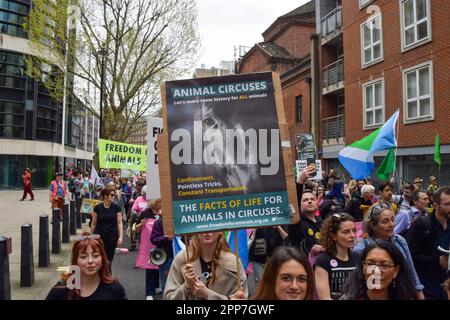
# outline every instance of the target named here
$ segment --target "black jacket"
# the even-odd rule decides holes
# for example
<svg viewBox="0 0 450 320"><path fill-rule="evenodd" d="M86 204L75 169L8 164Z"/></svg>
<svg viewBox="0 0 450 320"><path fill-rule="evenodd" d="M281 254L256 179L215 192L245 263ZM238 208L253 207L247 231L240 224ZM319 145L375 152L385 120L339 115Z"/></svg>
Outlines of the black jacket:
<svg viewBox="0 0 450 320"><path fill-rule="evenodd" d="M450 237L450 220L449 218L447 231L442 226L434 215L430 215L429 220L430 224L427 226L425 219L421 218L416 219L408 231L407 239L413 261L421 283L425 286L424 293L427 299L447 299L447 295L440 285L447 279L447 272L441 268L439 261L439 257L444 254L438 251L436 247L440 246L448 248ZM447 239L447 243L441 243L444 240Z"/></svg>
<svg viewBox="0 0 450 320"><path fill-rule="evenodd" d="M304 215L301 215L300 222L297 224L289 225L288 228L288 238L287 236L288 245L294 246L306 255L308 255L312 248L315 244L319 244L320 236L320 229L322 221L321 221L320 217L316 217L316 222L312 221Z"/></svg>
<svg viewBox="0 0 450 320"><path fill-rule="evenodd" d="M355 222L359 222L363 220L364 218L363 210L362 210L361 206L364 205L368 206L372 205L371 201L366 200L362 197L356 197L352 198L349 204L344 210L346 212L350 214L355 220Z"/></svg>
<svg viewBox="0 0 450 320"><path fill-rule="evenodd" d="M283 240L277 228L270 227L268 228L257 228L255 233L255 237L249 250L249 259L260 263L265 264L267 259L271 257L275 249L282 245L283 245ZM283 229L287 230L286 229L283 225Z"/></svg>
<svg viewBox="0 0 450 320"><path fill-rule="evenodd" d="M314 245L319 243L320 235L320 229L322 221L320 217L316 217L316 222L312 221L300 212L300 223L288 225L288 236L286 239L286 244L297 248L307 256ZM301 202L303 190L303 184L296 184L297 189L298 205L299 210L301 210Z"/></svg>
<svg viewBox="0 0 450 320"><path fill-rule="evenodd" d="M152 243L156 245L159 248L163 249L166 253L168 257L169 258L173 258L172 240L164 235L162 219L161 217L160 219L158 219L154 222L152 231L150 239Z"/></svg>
<svg viewBox="0 0 450 320"><path fill-rule="evenodd" d="M318 209L319 209L320 215L323 221L324 220L330 215L330 214L342 212L344 209L344 204L340 201L336 197L327 195L324 200L320 205Z"/></svg>

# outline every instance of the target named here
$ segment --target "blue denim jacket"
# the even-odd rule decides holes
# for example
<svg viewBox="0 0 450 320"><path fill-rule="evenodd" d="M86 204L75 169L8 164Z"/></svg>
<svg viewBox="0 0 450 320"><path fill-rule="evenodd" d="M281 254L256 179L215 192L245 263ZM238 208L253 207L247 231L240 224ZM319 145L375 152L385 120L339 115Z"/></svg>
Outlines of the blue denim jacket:
<svg viewBox="0 0 450 320"><path fill-rule="evenodd" d="M412 282L417 291L423 290L424 286L421 284L413 263L413 262L408 245L405 239L401 236L397 234L393 234L395 235L391 238L391 242L400 250L403 255L405 259L408 270L409 275ZM357 253L362 254L365 248L371 244L375 242L371 237L363 240L356 244L352 251Z"/></svg>

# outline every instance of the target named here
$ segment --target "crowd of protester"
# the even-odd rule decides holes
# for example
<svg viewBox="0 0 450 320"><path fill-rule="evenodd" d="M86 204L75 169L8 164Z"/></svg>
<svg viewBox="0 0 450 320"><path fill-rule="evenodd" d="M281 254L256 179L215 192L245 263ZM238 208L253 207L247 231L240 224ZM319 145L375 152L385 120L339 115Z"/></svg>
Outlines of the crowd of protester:
<svg viewBox="0 0 450 320"><path fill-rule="evenodd" d="M164 299L201 300L222 299L285 300L430 300L450 298L449 257L445 250L450 249L450 187L440 187L436 178L432 176L425 190L422 178L416 178L410 183L403 181L397 188L391 181L375 185L370 178L346 181L333 170L323 174L322 181L313 181L309 177L314 175L314 167L308 166L299 173L296 184L300 216L297 224L253 229L248 234L249 261L251 266L244 270L242 263L237 264L235 255L231 252L223 232L208 232L190 236L186 249L174 253L174 239L166 236L163 229L161 199L148 199L145 173L122 178L120 170L103 170L94 182L90 173L73 170L66 183L58 173L49 188L52 207L62 208L63 199L68 196L94 198L100 200L90 213L90 231L75 239L71 263L79 266L82 274L81 289L68 290L63 279L48 294L48 299L127 299L123 287L112 275L111 264L117 247L121 247L125 236L130 238L130 250L137 250L136 268L145 269L146 299L151 300L161 292ZM150 256L155 248L165 252L164 262L154 264Z"/></svg>

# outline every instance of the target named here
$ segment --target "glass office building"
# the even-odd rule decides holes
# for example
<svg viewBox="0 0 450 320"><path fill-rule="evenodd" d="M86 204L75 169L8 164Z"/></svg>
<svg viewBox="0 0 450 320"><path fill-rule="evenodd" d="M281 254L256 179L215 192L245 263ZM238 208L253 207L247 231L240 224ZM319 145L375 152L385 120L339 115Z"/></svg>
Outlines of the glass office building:
<svg viewBox="0 0 450 320"><path fill-rule="evenodd" d="M82 103L77 99L67 105L65 119L65 143L62 142L63 118L63 103L52 99L46 88L36 80L27 76L24 58L28 44L27 35L22 26L29 12L30 0L0 0L0 189L17 188L22 188L22 174L27 167L33 170L32 181L33 187L47 187L53 178L55 171L67 172L69 167L90 168L95 151L98 137L98 119L88 112Z"/></svg>

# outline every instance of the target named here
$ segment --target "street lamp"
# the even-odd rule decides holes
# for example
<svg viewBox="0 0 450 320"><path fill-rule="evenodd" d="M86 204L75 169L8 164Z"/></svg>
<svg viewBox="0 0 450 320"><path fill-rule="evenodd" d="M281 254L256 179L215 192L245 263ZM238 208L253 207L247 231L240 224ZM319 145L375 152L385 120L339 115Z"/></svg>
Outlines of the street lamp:
<svg viewBox="0 0 450 320"><path fill-rule="evenodd" d="M100 49L99 51L98 49L98 54L101 55L101 74L100 95L100 116L99 123L99 138L102 139L103 137L103 103L104 87L104 83L105 63L105 56L107 52L104 43L103 43Z"/></svg>

